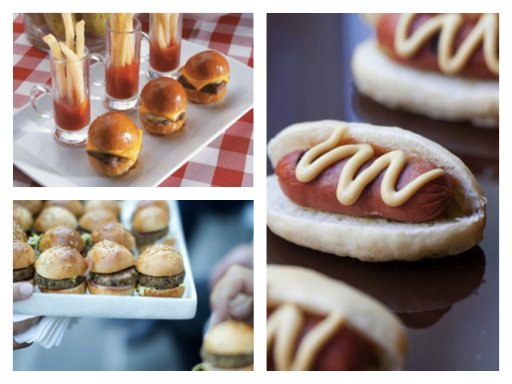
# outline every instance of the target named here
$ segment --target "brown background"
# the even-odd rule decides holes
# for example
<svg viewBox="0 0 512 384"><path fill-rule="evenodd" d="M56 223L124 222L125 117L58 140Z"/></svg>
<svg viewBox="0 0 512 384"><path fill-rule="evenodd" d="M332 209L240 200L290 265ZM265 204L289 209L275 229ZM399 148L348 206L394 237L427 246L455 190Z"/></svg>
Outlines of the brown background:
<svg viewBox="0 0 512 384"><path fill-rule="evenodd" d="M409 350L406 370L499 370L499 335L498 331L499 303L499 205L498 154L499 133L498 129L483 129L460 123L441 122L404 112L390 110L359 94L353 85L350 68L350 58L355 45L374 33L356 14L269 14L267 22L267 87L268 139L287 126L297 122L324 119L336 119L348 121L362 121L383 125L394 125L416 132L441 144L460 157L475 174L488 200L487 223L482 244L461 255L435 260L407 263L366 263L313 251L287 242L268 231L268 263L304 265L344 281L378 298L400 317L408 328ZM268 161L268 174L274 173Z"/></svg>

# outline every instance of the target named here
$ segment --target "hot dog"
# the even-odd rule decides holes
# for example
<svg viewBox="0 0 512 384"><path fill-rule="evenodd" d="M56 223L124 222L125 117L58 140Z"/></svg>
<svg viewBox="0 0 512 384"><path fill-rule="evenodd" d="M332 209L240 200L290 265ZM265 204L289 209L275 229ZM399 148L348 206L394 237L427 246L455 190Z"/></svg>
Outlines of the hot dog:
<svg viewBox="0 0 512 384"><path fill-rule="evenodd" d="M498 89L499 69L499 20L497 14L409 14L375 14L370 18L376 29L376 38L367 40L356 47L352 60L352 71L357 88L363 94L391 108L403 109L438 119L465 121L484 127L497 127L499 114Z"/></svg>
<svg viewBox="0 0 512 384"><path fill-rule="evenodd" d="M406 343L405 331L399 320L382 305L368 296L340 282L308 269L297 267L270 265L267 269L267 370L396 370L401 368L405 359Z"/></svg>
<svg viewBox="0 0 512 384"><path fill-rule="evenodd" d="M268 178L268 209L267 220L269 228L278 235L297 244L342 256L348 256L368 261L410 260L456 254L468 249L480 242L485 222L485 210L486 202L474 177L461 160L442 147L420 136L401 129L335 121L321 121L310 123L300 123L287 128L270 141L268 148L269 155L277 174Z"/></svg>

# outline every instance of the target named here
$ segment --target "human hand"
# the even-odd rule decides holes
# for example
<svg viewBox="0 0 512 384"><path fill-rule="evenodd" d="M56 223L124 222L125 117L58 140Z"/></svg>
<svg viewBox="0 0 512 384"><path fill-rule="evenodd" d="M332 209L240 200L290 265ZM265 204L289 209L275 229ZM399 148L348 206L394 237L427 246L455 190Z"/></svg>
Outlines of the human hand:
<svg viewBox="0 0 512 384"><path fill-rule="evenodd" d="M19 283L13 283L13 302L23 300L28 298L33 294L34 288L32 284L25 282L21 282ZM40 317L34 318L14 323L13 321L13 335L19 334L29 329L39 321ZM25 348L31 345L31 343L18 343L13 339L13 349L18 349Z"/></svg>

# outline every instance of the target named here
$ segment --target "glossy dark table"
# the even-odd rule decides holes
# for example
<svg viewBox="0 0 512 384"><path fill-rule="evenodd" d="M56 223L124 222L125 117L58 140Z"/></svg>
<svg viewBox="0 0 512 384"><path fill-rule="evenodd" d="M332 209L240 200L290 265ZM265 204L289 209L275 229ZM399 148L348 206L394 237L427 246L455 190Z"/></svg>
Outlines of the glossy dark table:
<svg viewBox="0 0 512 384"><path fill-rule="evenodd" d="M405 112L390 110L359 94L353 84L350 67L351 54L357 43L373 35L373 30L356 14L269 14L267 20L267 135L269 139L286 126L297 122L327 119L370 122L374 124L398 126L416 132L441 144L459 156L474 173L488 200L485 237L479 246L463 254L441 259L407 263L365 263L318 252L292 244L267 231L267 263L299 265L309 267L346 282L379 299L400 317L408 329L409 347L406 370L499 370L499 167L499 131L495 129L484 129L461 123L451 123L433 120ZM268 161L268 174L274 173Z"/></svg>

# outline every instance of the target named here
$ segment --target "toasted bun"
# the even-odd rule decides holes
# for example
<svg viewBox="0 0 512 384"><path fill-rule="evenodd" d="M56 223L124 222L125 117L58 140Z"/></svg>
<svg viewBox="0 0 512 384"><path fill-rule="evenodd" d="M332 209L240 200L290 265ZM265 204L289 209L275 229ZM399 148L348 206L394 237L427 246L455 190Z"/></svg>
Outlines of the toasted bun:
<svg viewBox="0 0 512 384"><path fill-rule="evenodd" d="M110 211L117 217L119 217L121 210L120 206L118 202L119 201L111 200L90 200L85 203L85 211L87 212L96 210L101 209L109 210Z"/></svg>
<svg viewBox="0 0 512 384"><path fill-rule="evenodd" d="M36 272L43 277L50 279L64 279L82 276L86 271L88 266L86 262L77 250L67 247L62 247L58 246L49 249L41 253L35 264Z"/></svg>
<svg viewBox="0 0 512 384"><path fill-rule="evenodd" d="M170 297L179 298L183 296L185 289L184 284L177 287L168 289L158 289L150 287L143 286L138 284L136 289L138 294L142 296L157 297Z"/></svg>
<svg viewBox="0 0 512 384"><path fill-rule="evenodd" d="M184 267L182 255L174 248L168 245L160 244L156 244L145 249L145 251L137 258L136 267L137 271L146 275L155 277L174 276L184 272Z"/></svg>
<svg viewBox="0 0 512 384"><path fill-rule="evenodd" d="M378 345L384 354L381 358L385 369L392 370L399 370L403 365L406 352L406 334L404 328L396 316L380 303L363 293L343 283L311 270L299 267L268 265L267 270L267 305L272 308L287 303L295 304L303 310L314 314L327 316L332 313L340 313L350 325Z"/></svg>
<svg viewBox="0 0 512 384"><path fill-rule="evenodd" d="M453 77L434 72L420 70L396 63L379 50L374 40L368 40L359 45L356 49L352 59L352 70L355 83L361 93L390 108L402 109L438 119L468 121L476 125L486 127L497 127L499 122L499 85L497 80L485 80L461 77Z"/></svg>
<svg viewBox="0 0 512 384"><path fill-rule="evenodd" d="M26 233L25 232L17 222L13 219L13 240L17 240L21 241L26 242L28 238Z"/></svg>
<svg viewBox="0 0 512 384"><path fill-rule="evenodd" d="M91 125L88 132L87 150L89 160L94 169L100 173L107 176L119 176L127 172L136 162L142 143L142 130L139 129L128 116L118 112L109 112L96 118ZM106 155L110 155L119 157L124 160L113 163L107 163L100 160L96 157L92 156L90 152L97 152Z"/></svg>
<svg viewBox="0 0 512 384"><path fill-rule="evenodd" d="M98 227L110 222L118 222L118 219L111 211L103 209L100 209L86 212L80 219L79 222L80 227L89 232L91 232Z"/></svg>
<svg viewBox="0 0 512 384"><path fill-rule="evenodd" d="M135 213L132 219L132 226L133 230L141 233L145 233L159 231L168 227L169 223L169 215L167 211L157 206L151 206L139 209Z"/></svg>
<svg viewBox="0 0 512 384"><path fill-rule="evenodd" d="M84 249L85 243L80 234L74 229L68 227L62 226L52 228L44 233L39 242L38 248L41 253L48 249L57 246L65 246L73 248L80 252Z"/></svg>
<svg viewBox="0 0 512 384"><path fill-rule="evenodd" d="M64 208L55 206L46 208L40 213L35 222L35 230L40 233L45 232L55 227L61 226L65 226L71 228L76 228L78 224L76 218L71 212Z"/></svg>
<svg viewBox="0 0 512 384"><path fill-rule="evenodd" d="M175 120L179 115L186 112L187 104L187 96L183 87L178 81L171 78L161 77L147 83L144 87L141 93L141 101L139 107L139 117L145 128L148 132L158 135L165 135L173 133L181 129L185 123L185 119ZM152 116L170 119L167 124L159 124L151 121L147 116Z"/></svg>
<svg viewBox="0 0 512 384"><path fill-rule="evenodd" d="M218 324L209 330L204 339L202 348L209 353L227 356L232 355L248 354L253 353L254 344L253 327L245 323L233 320L229 320Z"/></svg>
<svg viewBox="0 0 512 384"><path fill-rule="evenodd" d="M34 223L33 218L31 213L28 209L23 206L15 204L13 207L13 218L21 227L24 231L30 231Z"/></svg>
<svg viewBox="0 0 512 384"><path fill-rule="evenodd" d="M129 286L117 287L112 287L97 285L91 281L87 281L87 286L89 293L99 295L127 295L129 296L133 294L135 288L135 284Z"/></svg>
<svg viewBox="0 0 512 384"><path fill-rule="evenodd" d="M28 209L31 213L33 215L35 215L40 212L43 205L43 204L42 200L14 200L13 203L19 205L23 206Z"/></svg>
<svg viewBox="0 0 512 384"><path fill-rule="evenodd" d="M456 205L462 213L449 214L448 217L425 223L406 223L389 221L384 219L354 217L317 211L299 206L291 202L282 192L276 176L267 177L267 224L274 233L283 238L299 245L341 256L350 256L366 261L410 260L456 254L460 253L479 243L483 237L486 201L475 178L460 159L439 145L414 133L397 128L325 120L316 122L295 124L280 132L268 145L269 157L274 165L286 154L298 149L306 149L330 136L335 127L349 124L348 137L360 142L368 142L390 150L399 149L422 160L428 161L444 169L453 181L453 197Z"/></svg>
<svg viewBox="0 0 512 384"><path fill-rule="evenodd" d="M67 209L77 217L80 217L84 212L84 206L82 202L78 200L49 200L44 203L44 208L46 208L52 206L59 206Z"/></svg>
<svg viewBox="0 0 512 384"><path fill-rule="evenodd" d="M91 257L92 263L91 271L95 273L101 273L105 274L114 273L131 267L134 265L135 261L133 256L129 250L123 246L108 240L103 240L94 245L88 253L88 257Z"/></svg>
<svg viewBox="0 0 512 384"><path fill-rule="evenodd" d="M36 260L35 252L31 246L24 242L16 240L13 240L13 270L26 268L34 264Z"/></svg>
<svg viewBox="0 0 512 384"><path fill-rule="evenodd" d="M84 282L77 286L73 288L67 289L63 289L57 290L53 289L51 290L40 287L41 292L46 293L68 294L84 294L87 288L87 284L85 280Z"/></svg>
<svg viewBox="0 0 512 384"><path fill-rule="evenodd" d="M133 236L122 224L115 222L109 222L95 228L91 236L92 241L94 244L98 243L103 240L109 240L123 246L129 250L135 249L136 244Z"/></svg>
<svg viewBox="0 0 512 384"><path fill-rule="evenodd" d="M160 208L165 210L168 213L170 213L170 209L169 204L167 200L142 200L137 203L136 207L136 211L137 211L143 208L151 206L156 206Z"/></svg>

